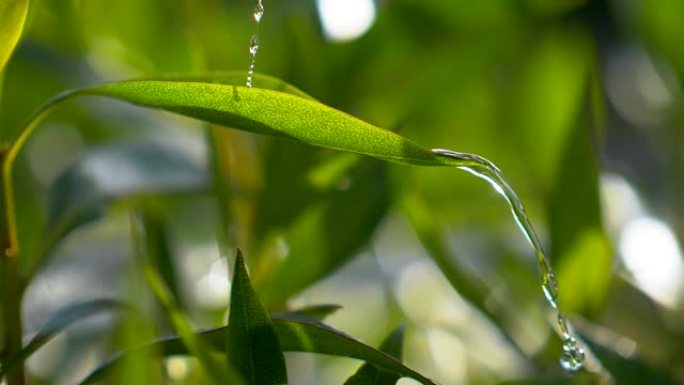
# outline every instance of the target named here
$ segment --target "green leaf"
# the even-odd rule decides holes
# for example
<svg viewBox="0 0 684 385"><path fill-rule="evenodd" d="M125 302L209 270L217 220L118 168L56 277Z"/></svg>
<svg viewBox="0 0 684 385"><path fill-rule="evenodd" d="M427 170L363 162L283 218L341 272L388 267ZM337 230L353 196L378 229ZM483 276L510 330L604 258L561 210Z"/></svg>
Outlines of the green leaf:
<svg viewBox="0 0 684 385"><path fill-rule="evenodd" d="M397 373L404 377L409 377L425 385L436 385L436 382L405 366L400 362L386 354L324 324L299 321L279 320L273 320L273 326L283 351L307 352L354 358L366 361L385 371ZM135 350L146 350L159 351L165 356L187 354L187 349L178 337L169 337L151 343ZM124 351L113 356L99 366L82 381L80 385L91 384L103 379L107 374L129 351ZM199 338L217 349L225 349L225 341L229 327L221 327L204 331L199 333Z"/></svg>
<svg viewBox="0 0 684 385"><path fill-rule="evenodd" d="M311 145L361 154L404 164L434 166L461 166L469 163L475 157L468 155L467 159L457 159L439 155L389 131L374 126L347 114L309 99L277 91L214 83L198 82L193 80L205 78L189 76L192 81L162 80L135 80L90 87L68 91L47 102L33 117L14 142L7 153L3 171L6 185L11 186L13 165L20 150L32 132L46 115L60 103L75 97L88 95L108 97L151 108L167 110L206 121L255 133L292 139ZM263 78L263 83L268 86L296 93L295 88L269 78ZM69 227L68 220L66 225L61 223L57 235L48 239L46 250L50 249ZM14 217L14 202L12 194L7 195L7 204L10 217ZM235 81L235 74L221 78L217 75L215 81ZM16 240L16 227L13 223L11 237Z"/></svg>
<svg viewBox="0 0 684 385"><path fill-rule="evenodd" d="M141 224L144 235L144 241L142 246L146 263L148 263L158 271L164 283L168 288L173 297L178 304L179 308L183 308L181 289L179 283L177 270L173 258L173 250L169 233L164 219L160 210L150 207L151 205L143 206L138 209Z"/></svg>
<svg viewBox="0 0 684 385"><path fill-rule="evenodd" d="M369 363L365 363L360 369L343 384L348 385L394 385L401 377L395 373L382 370ZM384 342L380 348L381 351L399 360L402 358L404 330L403 325L392 332Z"/></svg>
<svg viewBox="0 0 684 385"><path fill-rule="evenodd" d="M284 357L271 321L259 300L250 282L241 252L238 250L231 289L231 298L228 331L226 337L226 350L228 361L231 367L235 368L250 385L278 385L287 383L287 375Z"/></svg>
<svg viewBox="0 0 684 385"><path fill-rule="evenodd" d="M409 164L434 164L437 156L398 135L371 125L342 112L314 101L276 91L219 84L159 81L150 80L115 83L75 91L73 95L82 94L108 96L142 106L166 110L213 123L229 126L255 133L298 140L313 145L334 149L354 152Z"/></svg>
<svg viewBox="0 0 684 385"><path fill-rule="evenodd" d="M554 173L553 188L549 191L548 204L549 227L552 259L556 265L560 291L566 294L559 297L560 305L569 312L581 314L588 318L594 318L600 314L608 297L613 271L613 252L610 241L604 230L599 189L599 163L596 149L599 128L591 125L589 103L587 105L567 137L559 164Z"/></svg>
<svg viewBox="0 0 684 385"><path fill-rule="evenodd" d="M633 354L620 354L614 346L610 346L599 344L587 335L582 336L585 341L600 360L606 371L611 374L615 384L626 385L638 385L642 384L665 385L672 385L681 384L681 378L677 378L675 367L671 366L665 366L655 367L639 353Z"/></svg>
<svg viewBox="0 0 684 385"><path fill-rule="evenodd" d="M123 303L112 299L98 299L68 306L57 311L21 350L14 355L8 358L0 369L0 379L11 369L21 364L36 351L48 342L58 333L64 330L69 326L88 317L107 311L117 311L127 308Z"/></svg>
<svg viewBox="0 0 684 385"><path fill-rule="evenodd" d="M359 164L349 175L349 188L341 190L335 189L324 194L307 206L302 207L300 213L292 213L293 221L279 232L288 244L289 251L277 267L274 274L263 279L259 285L262 301L267 304L277 306L285 302L289 296L323 277L346 262L362 247L367 243L375 228L387 211L391 198L391 194L385 165L376 161L366 161Z"/></svg>
<svg viewBox="0 0 684 385"><path fill-rule="evenodd" d="M3 0L0 4L0 74L2 73L14 50L19 41L27 17L29 2L28 0Z"/></svg>
<svg viewBox="0 0 684 385"><path fill-rule="evenodd" d="M454 165L445 157L441 157L394 133L374 126L345 113L306 98L267 89L247 88L242 86L189 81L149 80L134 80L67 91L47 102L34 116L31 122L14 143L8 157L12 160L35 126L56 104L74 97L90 95L113 98L146 107L170 111L209 122L261 134L297 140L311 145L363 154L400 163L437 166Z"/></svg>

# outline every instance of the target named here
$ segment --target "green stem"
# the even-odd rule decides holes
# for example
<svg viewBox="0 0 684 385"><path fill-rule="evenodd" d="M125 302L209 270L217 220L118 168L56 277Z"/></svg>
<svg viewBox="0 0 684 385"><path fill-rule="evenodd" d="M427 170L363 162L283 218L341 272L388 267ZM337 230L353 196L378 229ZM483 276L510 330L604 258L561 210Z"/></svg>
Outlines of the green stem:
<svg viewBox="0 0 684 385"><path fill-rule="evenodd" d="M230 202L230 197L231 191L229 175L229 166L230 162L229 155L229 150L223 145L222 134L223 129L214 125L208 125L207 134L207 142L209 146L209 155L213 178L213 183L215 191L215 196L219 211L219 231L218 238L221 255L232 255L231 247L236 247L237 241L232 224L232 210Z"/></svg>
<svg viewBox="0 0 684 385"><path fill-rule="evenodd" d="M18 270L17 250L14 238L10 233L11 225L13 219L10 212L7 208L8 198L12 192L11 181L0 178L0 283L1 287L0 298L1 329L0 346L0 357L4 363L5 359L22 349L22 339L21 300L23 292ZM23 365L18 365L7 372L7 385L25 385ZM5 157L4 149L0 148L0 165L4 165Z"/></svg>

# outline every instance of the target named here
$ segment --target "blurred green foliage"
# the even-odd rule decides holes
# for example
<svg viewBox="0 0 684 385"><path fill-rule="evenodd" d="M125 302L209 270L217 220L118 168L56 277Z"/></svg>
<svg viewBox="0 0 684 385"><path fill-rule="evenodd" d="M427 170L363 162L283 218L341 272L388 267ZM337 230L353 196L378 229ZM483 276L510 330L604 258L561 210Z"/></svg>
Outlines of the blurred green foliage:
<svg viewBox="0 0 684 385"><path fill-rule="evenodd" d="M221 295L230 284L218 253L232 256L236 247L244 249L257 295L270 312L321 302L345 305L329 322L377 345L399 323L408 323L404 352L408 366L445 384L561 383L557 359L560 348L546 321L533 258L502 200L482 182L464 173L395 165L274 138L221 129L184 118L97 99L86 99L60 107L33 135L14 167L14 192L22 258L49 252L51 257L27 286L25 301L27 332L38 330L43 315L96 296L119 297L140 310L67 331L67 342L51 343L58 354L37 355L28 372L34 383L75 383L111 352L134 347L176 330L147 286L132 243L128 210L142 208L147 214L143 233L152 240L143 253L151 257L179 312L195 327L223 325L228 302L212 305L202 281ZM266 1L256 71L283 79L319 101L425 145L481 154L497 164L516 188L547 247L561 287L560 302L617 384L676 383L684 382L684 300L681 280L669 303L651 294L624 258L623 230L636 215L656 218L669 226L681 250L684 234L684 106L684 10L681 0L552 0L377 0L374 23L365 34L347 43L328 40L314 0ZM64 90L108 81L248 68L253 0L127 0L100 2L81 0L33 0L21 41L5 68L23 23L0 23L0 151L44 101ZM110 383L196 383L208 380L197 361L156 358L153 354L126 361ZM342 383L359 365L353 361L286 356L291 383ZM627 195L608 194L605 177L618 175L639 195L640 212L621 204ZM73 220L56 228L53 209L75 209ZM94 180L82 177L95 164L111 179ZM12 10L23 2L0 0L0 20ZM644 265L658 265L659 245L653 245ZM566 383L591 383L595 378L585 372ZM440 289L445 276L455 291ZM140 179L129 184L133 169Z"/></svg>

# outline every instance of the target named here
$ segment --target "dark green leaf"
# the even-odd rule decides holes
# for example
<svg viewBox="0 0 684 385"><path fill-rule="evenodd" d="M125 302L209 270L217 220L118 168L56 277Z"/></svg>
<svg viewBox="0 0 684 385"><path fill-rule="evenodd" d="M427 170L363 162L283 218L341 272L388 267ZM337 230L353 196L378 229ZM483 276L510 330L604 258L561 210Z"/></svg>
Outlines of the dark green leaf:
<svg viewBox="0 0 684 385"><path fill-rule="evenodd" d="M261 304L250 282L241 252L238 250L231 289L231 298L228 331L226 337L226 354L231 367L235 368L250 385L279 385L288 383L284 357L279 342L268 314Z"/></svg>
<svg viewBox="0 0 684 385"><path fill-rule="evenodd" d="M280 306L288 297L326 275L350 259L368 240L372 235L376 226L385 214L391 201L385 166L381 162L367 161L359 164L350 174L349 180L350 186L347 190L334 190L322 196L319 201L305 207L281 233L288 244L289 250L287 255L277 268L274 275L267 278L260 287L261 297L265 304Z"/></svg>
<svg viewBox="0 0 684 385"><path fill-rule="evenodd" d="M638 354L633 354L629 356L618 354L617 351L606 346L597 344L585 335L584 340L588 343L591 349L598 358L605 368L612 376L615 384L626 385L638 385L642 384L657 385L671 385L682 384L674 376L669 373L673 367L667 368L657 368L650 365Z"/></svg>
<svg viewBox="0 0 684 385"><path fill-rule="evenodd" d="M400 378L398 374L380 369L369 363L365 363L360 367L358 371L345 382L345 385L395 385ZM380 350L398 360L401 361L402 357L404 330L404 326L401 326L394 330L383 343Z"/></svg>
<svg viewBox="0 0 684 385"><path fill-rule="evenodd" d="M568 312L580 313L591 319L600 313L607 298L613 270L613 251L609 240L604 230L599 189L599 171L596 150L596 131L586 127L589 120L585 115L575 126L568 136L559 166L555 173L554 184L548 200L549 226L553 259L556 263L561 292L573 294L560 296L560 303ZM592 268L586 269L589 264Z"/></svg>
<svg viewBox="0 0 684 385"><path fill-rule="evenodd" d="M273 326L283 351L290 351L307 352L354 358L369 362L386 371L397 373L404 377L409 377L425 385L434 385L438 384L417 372L405 366L392 357L324 324L297 321L273 320ZM161 351L164 356L187 354L187 349L178 337L169 337L151 343L138 349L151 349L155 351ZM120 352L103 363L87 376L80 384L91 384L104 378L107 374L122 358L128 352ZM216 349L225 349L225 340L228 333L228 327L222 327L201 332L198 336Z"/></svg>
<svg viewBox="0 0 684 385"><path fill-rule="evenodd" d="M116 311L125 309L125 305L118 301L111 299L100 299L68 306L57 311L45 324L29 342L25 347L7 360L0 369L0 378L8 371L21 364L36 351L54 337L58 333L64 330L69 326L88 317L107 311Z"/></svg>
<svg viewBox="0 0 684 385"><path fill-rule="evenodd" d="M296 310L274 314L272 315L272 319L277 320L286 320L310 322L321 322L328 316L342 308L340 305L313 305Z"/></svg>
<svg viewBox="0 0 684 385"><path fill-rule="evenodd" d="M141 207L139 210L141 222L144 234L144 242L142 253L144 253L144 259L157 270L180 308L183 308L181 291L178 280L178 276L173 259L173 252L167 228L161 213L153 208L149 207Z"/></svg>

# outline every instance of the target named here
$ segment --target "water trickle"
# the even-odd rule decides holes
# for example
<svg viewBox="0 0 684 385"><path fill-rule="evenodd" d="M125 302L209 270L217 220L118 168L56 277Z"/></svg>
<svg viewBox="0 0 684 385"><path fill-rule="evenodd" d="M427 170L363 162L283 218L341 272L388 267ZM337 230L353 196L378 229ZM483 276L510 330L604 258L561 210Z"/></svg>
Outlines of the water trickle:
<svg viewBox="0 0 684 385"><path fill-rule="evenodd" d="M264 8L262 0L258 0L256 7L253 13L253 17L256 23L254 34L251 36L249 48L250 60L246 84L247 87L251 88L252 84L256 60L256 56L258 52L259 48L259 26L264 14Z"/></svg>
<svg viewBox="0 0 684 385"><path fill-rule="evenodd" d="M564 370L573 372L582 368L585 360L585 353L579 345L570 325L558 305L559 292L555 276L545 255L541 244L521 202L517 195L498 168L490 161L476 154L462 153L441 149L432 149L433 153L456 161L455 166L489 182L500 195L507 201L517 225L533 249L539 266L543 293L550 306L556 311L558 332L562 340L563 352L560 358L560 365Z"/></svg>

